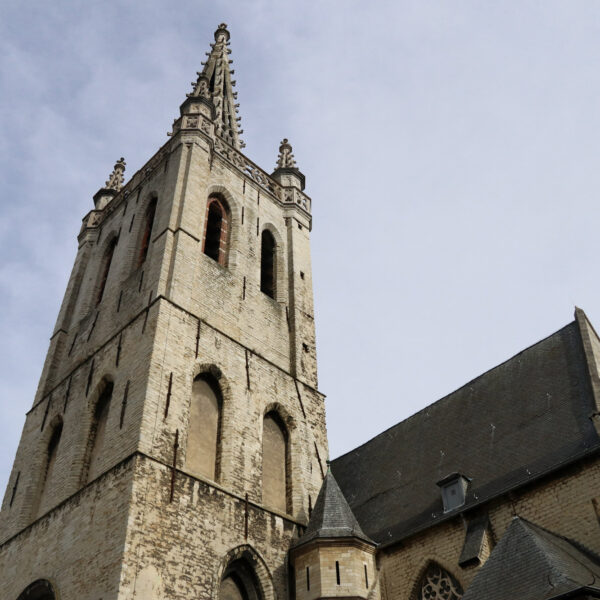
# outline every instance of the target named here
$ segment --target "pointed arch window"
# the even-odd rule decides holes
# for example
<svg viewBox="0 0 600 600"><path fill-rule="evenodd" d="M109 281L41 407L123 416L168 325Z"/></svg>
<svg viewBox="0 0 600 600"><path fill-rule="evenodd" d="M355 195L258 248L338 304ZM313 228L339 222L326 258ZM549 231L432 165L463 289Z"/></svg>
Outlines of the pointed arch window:
<svg viewBox="0 0 600 600"><path fill-rule="evenodd" d="M137 264L138 269L145 261L148 253L151 240L151 235L155 217L157 202L157 198L153 198L149 203L145 213L144 224Z"/></svg>
<svg viewBox="0 0 600 600"><path fill-rule="evenodd" d="M433 562L428 565L419 582L416 591L415 600L461 600L464 592L459 582L446 570L436 563Z"/></svg>
<svg viewBox="0 0 600 600"><path fill-rule="evenodd" d="M276 290L276 279L275 275L276 261L276 248L275 239L272 233L266 229L262 231L261 242L261 291L272 298L275 298Z"/></svg>
<svg viewBox="0 0 600 600"><path fill-rule="evenodd" d="M202 374L194 379L192 386L186 458L186 467L191 473L206 477L212 480L217 480L219 475L221 411L222 407L222 397L217 381L211 376Z"/></svg>
<svg viewBox="0 0 600 600"><path fill-rule="evenodd" d="M99 280L95 304L98 305L102 300L111 265L117 241L116 236L109 244L106 249L101 263L99 275Z"/></svg>
<svg viewBox="0 0 600 600"><path fill-rule="evenodd" d="M208 201L203 252L222 266L227 266L228 256L230 212L225 200L219 196L211 196Z"/></svg>
<svg viewBox="0 0 600 600"><path fill-rule="evenodd" d="M41 479L37 495L35 499L32 513L34 518L38 517L39 510L45 495L52 486L53 476L55 469L55 464L62 432L63 424L61 419L54 427L47 447L42 468Z"/></svg>
<svg viewBox="0 0 600 600"><path fill-rule="evenodd" d="M113 382L106 382L98 400L96 404L93 416L88 443L88 453L86 482L91 481L101 474L104 455L106 448L106 429L113 389Z"/></svg>
<svg viewBox="0 0 600 600"><path fill-rule="evenodd" d="M275 411L266 414L263 421L262 460L262 497L264 505L272 507L283 512L288 511L288 432L280 417Z"/></svg>

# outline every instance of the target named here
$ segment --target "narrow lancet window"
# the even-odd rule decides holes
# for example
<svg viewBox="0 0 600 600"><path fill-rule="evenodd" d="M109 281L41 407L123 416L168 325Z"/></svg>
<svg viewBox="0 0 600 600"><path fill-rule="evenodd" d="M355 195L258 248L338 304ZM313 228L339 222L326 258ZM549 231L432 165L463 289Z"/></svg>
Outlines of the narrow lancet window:
<svg viewBox="0 0 600 600"><path fill-rule="evenodd" d="M110 269L117 240L115 237L108 246L105 252L101 263L99 280L96 298L96 305L101 302L104 292Z"/></svg>
<svg viewBox="0 0 600 600"><path fill-rule="evenodd" d="M227 266L228 243L229 233L229 211L223 199L216 197L210 197L208 202L204 243L204 253L222 266Z"/></svg>
<svg viewBox="0 0 600 600"><path fill-rule="evenodd" d="M275 285L275 239L269 230L263 230L261 238L261 291L275 299L276 286Z"/></svg>
<svg viewBox="0 0 600 600"><path fill-rule="evenodd" d="M221 413L221 395L217 382L211 377L200 375L194 381L192 385L192 394L190 410L188 436L186 456L186 467L193 474L200 475L216 481L218 477L220 417Z"/></svg>
<svg viewBox="0 0 600 600"><path fill-rule="evenodd" d="M106 426L108 418L113 388L112 382L107 382L96 405L91 426L89 442L89 456L86 482L91 481L101 474L102 470L102 463L106 447Z"/></svg>
<svg viewBox="0 0 600 600"><path fill-rule="evenodd" d="M264 416L263 429L263 452L262 465L263 503L267 506L274 508L283 512L287 511L287 470L288 437L286 429L278 414L273 411Z"/></svg>
<svg viewBox="0 0 600 600"><path fill-rule="evenodd" d="M137 267L140 267L145 262L148 252L151 240L151 235L155 217L157 201L154 197L150 202L146 210L144 224L144 228L138 258Z"/></svg>
<svg viewBox="0 0 600 600"><path fill-rule="evenodd" d="M61 420L53 429L47 448L42 469L39 491L35 500L33 514L34 518L38 516L40 506L42 505L44 498L52 487L54 470L63 425Z"/></svg>

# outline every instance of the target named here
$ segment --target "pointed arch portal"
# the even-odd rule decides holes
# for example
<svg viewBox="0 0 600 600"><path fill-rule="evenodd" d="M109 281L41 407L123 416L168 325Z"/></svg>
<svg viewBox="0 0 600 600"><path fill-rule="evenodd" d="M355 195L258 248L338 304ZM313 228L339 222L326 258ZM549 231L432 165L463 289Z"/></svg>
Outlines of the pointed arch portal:
<svg viewBox="0 0 600 600"><path fill-rule="evenodd" d="M56 600L57 596L54 591L53 587L49 581L40 579L31 584L18 596L17 600Z"/></svg>
<svg viewBox="0 0 600 600"><path fill-rule="evenodd" d="M216 578L212 596L218 600L275 600L272 578L262 557L250 545L242 545L231 550L224 556Z"/></svg>
<svg viewBox="0 0 600 600"><path fill-rule="evenodd" d="M243 558L234 561L229 565L221 582L219 600L262 600L263 596L261 595L256 577L250 565Z"/></svg>

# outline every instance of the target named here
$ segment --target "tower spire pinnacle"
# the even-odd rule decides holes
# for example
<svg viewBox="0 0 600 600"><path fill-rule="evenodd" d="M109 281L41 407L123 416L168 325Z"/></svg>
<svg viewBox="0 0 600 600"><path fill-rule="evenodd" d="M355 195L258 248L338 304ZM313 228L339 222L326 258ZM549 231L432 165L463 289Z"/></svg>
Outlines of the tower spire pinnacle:
<svg viewBox="0 0 600 600"><path fill-rule="evenodd" d="M126 163L122 156L116 163L111 174L110 173L109 178L105 183L105 189L111 189L117 191L121 190L124 180L124 174Z"/></svg>
<svg viewBox="0 0 600 600"><path fill-rule="evenodd" d="M193 91L187 97L194 98L202 98L212 101L214 108L214 116L215 134L239 150L246 145L240 138L240 134L244 132L238 126L241 119L238 115L237 92L234 91L235 81L231 77L235 71L229 67L232 62L229 58L231 51L229 47L230 34L225 23L221 23L216 30L214 35L215 39L202 70L198 75L197 81L192 83Z"/></svg>
<svg viewBox="0 0 600 600"><path fill-rule="evenodd" d="M97 210L102 210L119 192L122 188L124 181L124 173L126 165L125 160L122 156L115 164L113 169L104 185L93 197L95 208Z"/></svg>
<svg viewBox="0 0 600 600"><path fill-rule="evenodd" d="M296 168L296 164L294 156L292 152L292 147L287 138L284 138L281 143L279 149L279 153L276 168Z"/></svg>

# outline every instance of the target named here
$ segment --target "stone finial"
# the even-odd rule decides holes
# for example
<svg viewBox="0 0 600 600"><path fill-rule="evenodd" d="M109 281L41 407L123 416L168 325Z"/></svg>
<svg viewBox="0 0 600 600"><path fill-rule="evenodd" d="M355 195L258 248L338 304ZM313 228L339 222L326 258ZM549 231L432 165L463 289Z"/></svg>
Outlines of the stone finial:
<svg viewBox="0 0 600 600"><path fill-rule="evenodd" d="M276 168L296 168L296 163L292 151L292 147L289 143L287 138L284 138L281 143L279 150L279 156L278 156Z"/></svg>
<svg viewBox="0 0 600 600"><path fill-rule="evenodd" d="M124 159L122 156L116 163L113 170L108 179L105 183L105 189L111 189L117 191L117 192L121 190L124 180L124 173L126 164Z"/></svg>
<svg viewBox="0 0 600 600"><path fill-rule="evenodd" d="M224 37L226 38L225 41L229 41L230 37L230 33L227 29L227 24L225 23L221 23L218 27L214 34L215 40L216 42L222 41L221 38Z"/></svg>

